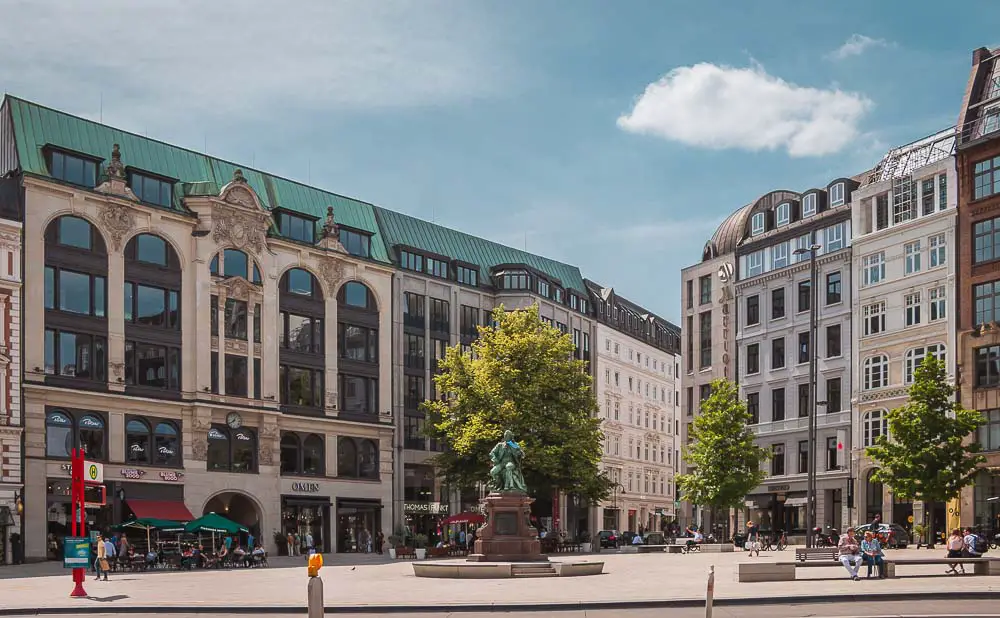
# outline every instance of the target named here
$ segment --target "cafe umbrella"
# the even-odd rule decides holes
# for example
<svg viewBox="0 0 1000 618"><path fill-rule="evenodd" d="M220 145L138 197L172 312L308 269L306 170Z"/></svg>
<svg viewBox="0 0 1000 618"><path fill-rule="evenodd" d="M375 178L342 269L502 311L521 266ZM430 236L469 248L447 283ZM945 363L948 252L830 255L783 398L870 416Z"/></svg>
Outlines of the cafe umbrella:
<svg viewBox="0 0 1000 618"><path fill-rule="evenodd" d="M212 533L212 547L215 548L215 534L232 534L249 533L249 529L226 518L214 512L211 512L203 516L188 523L184 528L186 532L191 534L208 533Z"/></svg>
<svg viewBox="0 0 1000 618"><path fill-rule="evenodd" d="M146 531L147 543L147 551L151 548L150 535L150 530L157 530L158 532L179 533L185 531L185 524L180 522L169 520L154 518L138 518L114 527L119 530L130 529L137 529Z"/></svg>

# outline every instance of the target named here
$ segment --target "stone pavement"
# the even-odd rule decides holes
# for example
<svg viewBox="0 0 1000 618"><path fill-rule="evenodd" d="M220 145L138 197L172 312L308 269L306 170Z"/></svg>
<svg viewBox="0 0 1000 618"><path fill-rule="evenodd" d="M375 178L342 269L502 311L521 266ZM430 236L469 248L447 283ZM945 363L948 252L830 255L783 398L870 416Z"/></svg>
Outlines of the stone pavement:
<svg viewBox="0 0 1000 618"><path fill-rule="evenodd" d="M489 580L452 580L414 578L409 561L387 562L374 557L357 557L354 565L338 564L343 558L331 557L332 564L320 571L325 583L325 602L328 607L359 608L367 606L406 607L439 610L458 605L488 606L514 604L524 608L554 604L586 604L595 607L616 603L687 601L691 604L704 599L708 565L716 565L716 599L749 599L758 603L785 603L845 595L906 595L960 593L967 597L992 593L1000 595L1000 578L983 576L946 576L940 566L909 567L898 580L847 581L843 568L803 569L798 582L736 583L736 563L743 561L787 561L793 559L792 551L765 553L755 559L741 552L725 554L598 554L585 558L605 561L605 575L591 577ZM58 574L0 580L0 612L38 608L79 608L83 611L120 611L128 607L233 608L236 612L260 608L304 608L307 579L305 567L285 559L282 563L299 567L214 571L130 573L112 575L110 582L87 580L85 587L91 598L70 599L72 584L68 571ZM944 552L912 549L889 552L896 557L939 555ZM905 577L917 573L932 577ZM560 557L556 560L572 560L581 558Z"/></svg>

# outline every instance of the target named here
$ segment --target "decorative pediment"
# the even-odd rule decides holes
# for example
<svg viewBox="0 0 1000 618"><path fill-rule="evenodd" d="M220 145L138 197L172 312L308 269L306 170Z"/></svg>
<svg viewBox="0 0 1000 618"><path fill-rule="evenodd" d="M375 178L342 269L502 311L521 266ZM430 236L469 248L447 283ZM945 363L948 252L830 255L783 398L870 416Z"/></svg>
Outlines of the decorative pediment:
<svg viewBox="0 0 1000 618"><path fill-rule="evenodd" d="M219 196L221 200L229 204L255 211L263 211L265 210L256 193L246 180L245 177L240 169L235 169L232 180L221 189Z"/></svg>
<svg viewBox="0 0 1000 618"><path fill-rule="evenodd" d="M339 227L335 222L333 206L328 206L326 218L322 227L318 244L321 248L347 254L347 250L342 244L339 239Z"/></svg>
<svg viewBox="0 0 1000 618"><path fill-rule="evenodd" d="M121 159L121 154L119 144L114 144L110 163L104 168L104 176L105 180L94 189L99 193L121 197L136 202L140 201L128 185L125 167Z"/></svg>
<svg viewBox="0 0 1000 618"><path fill-rule="evenodd" d="M230 277L218 282L220 296L236 300L249 301L252 296L257 296L261 295L260 289L243 277Z"/></svg>

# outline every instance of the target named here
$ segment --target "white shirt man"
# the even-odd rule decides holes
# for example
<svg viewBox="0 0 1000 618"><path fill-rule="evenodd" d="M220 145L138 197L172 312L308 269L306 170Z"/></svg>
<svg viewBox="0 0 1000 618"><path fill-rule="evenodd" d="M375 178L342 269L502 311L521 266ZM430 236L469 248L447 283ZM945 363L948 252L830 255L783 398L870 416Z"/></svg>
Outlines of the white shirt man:
<svg viewBox="0 0 1000 618"><path fill-rule="evenodd" d="M841 563L847 570L852 580L859 581L858 571L863 561L860 551L860 544L858 540L855 536L854 530L849 528L846 535L841 536L838 545L838 556Z"/></svg>

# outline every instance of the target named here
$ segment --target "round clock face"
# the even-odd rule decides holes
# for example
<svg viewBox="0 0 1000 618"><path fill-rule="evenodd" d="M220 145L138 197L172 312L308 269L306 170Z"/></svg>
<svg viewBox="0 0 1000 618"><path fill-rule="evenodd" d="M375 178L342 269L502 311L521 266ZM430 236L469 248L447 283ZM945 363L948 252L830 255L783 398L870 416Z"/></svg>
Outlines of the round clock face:
<svg viewBox="0 0 1000 618"><path fill-rule="evenodd" d="M227 417L227 424L230 428L235 429L240 428L242 424L242 420L239 414L235 412L231 412Z"/></svg>

